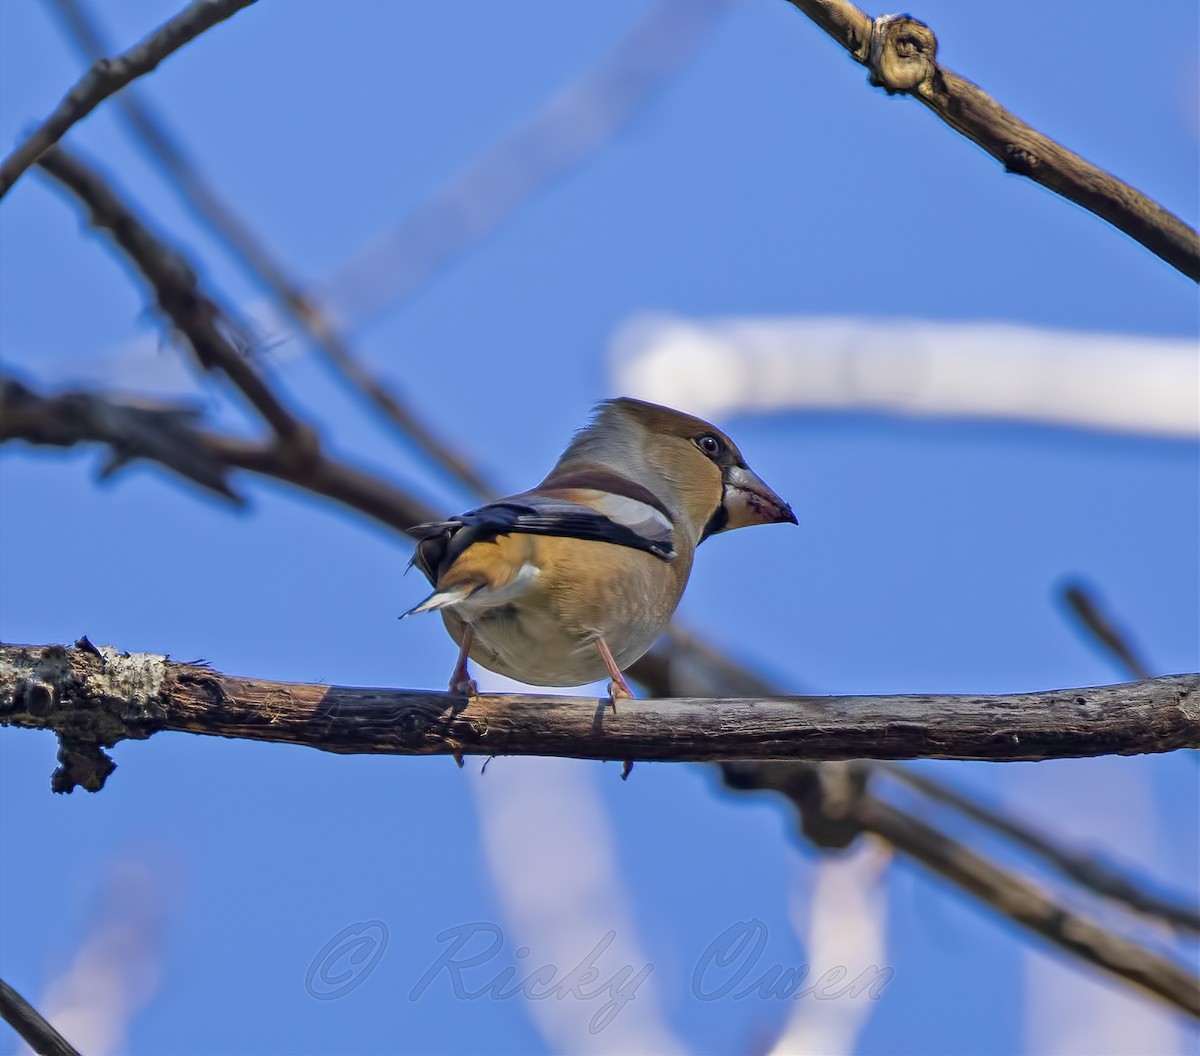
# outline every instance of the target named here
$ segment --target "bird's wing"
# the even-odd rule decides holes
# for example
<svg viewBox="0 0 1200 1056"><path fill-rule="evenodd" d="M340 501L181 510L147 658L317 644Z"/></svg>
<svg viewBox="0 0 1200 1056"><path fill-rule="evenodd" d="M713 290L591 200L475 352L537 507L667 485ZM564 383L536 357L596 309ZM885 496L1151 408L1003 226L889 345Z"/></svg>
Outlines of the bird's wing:
<svg viewBox="0 0 1200 1056"><path fill-rule="evenodd" d="M430 581L436 583L439 572L449 566L469 546L509 534L544 535L612 543L644 551L668 562L675 557L670 521L639 503L613 495L595 506L562 498L535 494L527 494L491 503L448 520L415 526L409 533L419 539L413 560Z"/></svg>

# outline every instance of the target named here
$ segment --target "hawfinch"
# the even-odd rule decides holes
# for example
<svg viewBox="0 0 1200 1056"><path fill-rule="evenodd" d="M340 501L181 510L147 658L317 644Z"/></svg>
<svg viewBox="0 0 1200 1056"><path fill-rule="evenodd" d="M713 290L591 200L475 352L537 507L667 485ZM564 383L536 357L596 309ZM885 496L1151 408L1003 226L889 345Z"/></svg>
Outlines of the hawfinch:
<svg viewBox="0 0 1200 1056"><path fill-rule="evenodd" d="M696 546L715 533L758 523L797 522L791 508L748 468L737 446L715 426L688 414L628 397L602 402L590 424L577 434L546 478L535 489L500 500L445 521L418 526L413 562L436 589L404 616L438 610L461 651L449 685L452 692L478 692L467 671L467 659L525 684L575 687L608 676L611 700L632 695L621 672L644 654L667 625L686 587Z"/></svg>

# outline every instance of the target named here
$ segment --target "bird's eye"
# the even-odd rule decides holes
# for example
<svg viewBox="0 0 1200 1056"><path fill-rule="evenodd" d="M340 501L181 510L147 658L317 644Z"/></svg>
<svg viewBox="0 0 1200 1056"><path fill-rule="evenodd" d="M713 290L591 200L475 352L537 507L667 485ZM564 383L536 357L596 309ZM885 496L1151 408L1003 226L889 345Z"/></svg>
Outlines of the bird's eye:
<svg viewBox="0 0 1200 1056"><path fill-rule="evenodd" d="M714 458L721 452L721 443L716 437L710 434L704 434L696 438L696 443L700 450L710 458Z"/></svg>

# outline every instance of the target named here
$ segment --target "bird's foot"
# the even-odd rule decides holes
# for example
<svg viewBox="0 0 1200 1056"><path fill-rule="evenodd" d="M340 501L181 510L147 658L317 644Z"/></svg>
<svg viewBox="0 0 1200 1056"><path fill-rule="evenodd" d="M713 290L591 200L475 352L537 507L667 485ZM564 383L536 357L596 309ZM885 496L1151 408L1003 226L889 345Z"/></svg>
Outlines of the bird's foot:
<svg viewBox="0 0 1200 1056"><path fill-rule="evenodd" d="M449 692L458 694L462 694L472 698L476 697L479 693L477 682L465 675L453 678L449 684Z"/></svg>
<svg viewBox="0 0 1200 1056"><path fill-rule="evenodd" d="M633 761L628 759L623 761L622 767L621 778L623 781L627 780L632 770L634 765Z"/></svg>
<svg viewBox="0 0 1200 1056"><path fill-rule="evenodd" d="M614 714L618 713L616 703L618 699L633 699L634 696L624 678L619 675L608 683L609 704Z"/></svg>

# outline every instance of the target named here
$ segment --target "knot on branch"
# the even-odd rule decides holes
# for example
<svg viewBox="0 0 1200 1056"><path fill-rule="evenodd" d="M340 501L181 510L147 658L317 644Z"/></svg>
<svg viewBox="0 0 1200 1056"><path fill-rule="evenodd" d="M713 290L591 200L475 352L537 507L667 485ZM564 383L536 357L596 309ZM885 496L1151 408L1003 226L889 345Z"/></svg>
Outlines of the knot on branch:
<svg viewBox="0 0 1200 1056"><path fill-rule="evenodd" d="M96 648L86 637L79 640L72 651L60 646L6 648L0 662L0 724L53 730L59 739L58 766L52 777L52 789L57 792L71 792L76 786L97 792L115 766L102 749L128 738L145 738L153 732L162 713L160 693L167 668L167 658L156 654L129 654L107 647Z"/></svg>
<svg viewBox="0 0 1200 1056"><path fill-rule="evenodd" d="M99 745L88 741L79 740L60 734L57 757L59 764L51 776L51 790L56 793L70 793L78 786L90 792L100 791L108 776L116 769L116 765Z"/></svg>
<svg viewBox="0 0 1200 1056"><path fill-rule="evenodd" d="M906 15L885 15L872 21L870 41L865 56L857 56L870 68L870 84L884 89L889 94L912 93L922 86L930 84L936 71L937 39L927 25Z"/></svg>
<svg viewBox="0 0 1200 1056"><path fill-rule="evenodd" d="M726 762L721 767L726 786L739 791L774 790L789 798L800 813L800 829L815 846L828 849L843 849L851 845L863 831L859 807L867 793L868 767L858 762L739 762Z"/></svg>
<svg viewBox="0 0 1200 1056"><path fill-rule="evenodd" d="M851 845L863 830L857 816L857 807L866 790L868 771L866 767L849 762L825 762L796 775L796 803L800 811L802 832L818 847L829 849L842 849Z"/></svg>
<svg viewBox="0 0 1200 1056"><path fill-rule="evenodd" d="M1028 147L1022 144L1014 142L1005 145L1003 163L1007 172L1018 175L1029 177L1033 176L1042 163L1038 154Z"/></svg>

